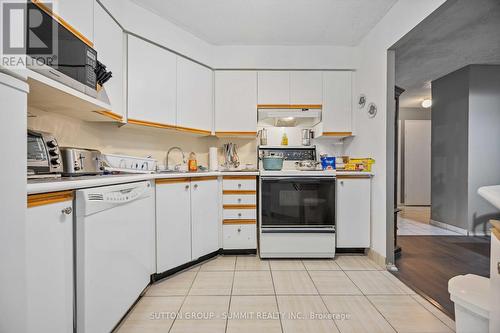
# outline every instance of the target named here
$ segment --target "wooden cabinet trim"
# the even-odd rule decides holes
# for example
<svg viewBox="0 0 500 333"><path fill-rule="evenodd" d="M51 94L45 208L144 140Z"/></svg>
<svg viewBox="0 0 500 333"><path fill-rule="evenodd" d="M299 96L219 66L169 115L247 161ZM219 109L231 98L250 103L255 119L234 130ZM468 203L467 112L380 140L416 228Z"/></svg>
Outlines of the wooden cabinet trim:
<svg viewBox="0 0 500 333"><path fill-rule="evenodd" d="M223 222L223 224L231 225L238 224L256 224L256 220L254 219L224 219Z"/></svg>
<svg viewBox="0 0 500 333"><path fill-rule="evenodd" d="M494 234L498 241L499 240L500 242L500 221L498 220L490 220L490 224L492 224L493 228L491 230L493 234Z"/></svg>
<svg viewBox="0 0 500 333"><path fill-rule="evenodd" d="M175 129L175 126L173 125L166 124L154 122L140 120L136 119L129 118L128 117L127 122L131 124L145 126L158 128L169 129Z"/></svg>
<svg viewBox="0 0 500 333"><path fill-rule="evenodd" d="M205 135L211 135L212 132L211 131L198 129L185 127L176 126L175 129L179 131L191 133Z"/></svg>
<svg viewBox="0 0 500 333"><path fill-rule="evenodd" d="M112 119L121 122L123 121L123 116L115 113L111 111L103 110L98 110L93 112Z"/></svg>
<svg viewBox="0 0 500 333"><path fill-rule="evenodd" d="M222 208L227 209L256 209L256 205L252 204L227 204L222 206L224 207Z"/></svg>
<svg viewBox="0 0 500 333"><path fill-rule="evenodd" d="M187 177L182 177L184 178L170 178L156 179L155 182L157 184L164 184L181 183L190 182L191 180L191 179Z"/></svg>
<svg viewBox="0 0 500 333"><path fill-rule="evenodd" d="M73 191L62 191L58 192L54 192L37 194L27 195L27 207L33 207L51 204L60 202L69 201L73 200Z"/></svg>
<svg viewBox="0 0 500 333"><path fill-rule="evenodd" d="M226 180L256 180L256 176L223 176L223 179Z"/></svg>
<svg viewBox="0 0 500 333"><path fill-rule="evenodd" d="M347 136L351 136L354 134L351 132L323 132L322 136L338 136L343 137Z"/></svg>
<svg viewBox="0 0 500 333"><path fill-rule="evenodd" d="M218 177L216 176L204 176L200 177L195 177L191 178L191 181L194 182L198 181L202 181L217 180Z"/></svg>
<svg viewBox="0 0 500 333"><path fill-rule="evenodd" d="M258 104L257 107L259 109L322 109L322 105L320 104Z"/></svg>
<svg viewBox="0 0 500 333"><path fill-rule="evenodd" d="M76 29L61 17L55 13L52 9L47 6L40 0L32 0L30 1L42 10L49 15L60 24L70 31L72 33L78 38L82 41L89 46L93 48L94 46L92 42Z"/></svg>
<svg viewBox="0 0 500 333"><path fill-rule="evenodd" d="M256 195L256 191L254 190L223 190L223 194L226 195Z"/></svg>

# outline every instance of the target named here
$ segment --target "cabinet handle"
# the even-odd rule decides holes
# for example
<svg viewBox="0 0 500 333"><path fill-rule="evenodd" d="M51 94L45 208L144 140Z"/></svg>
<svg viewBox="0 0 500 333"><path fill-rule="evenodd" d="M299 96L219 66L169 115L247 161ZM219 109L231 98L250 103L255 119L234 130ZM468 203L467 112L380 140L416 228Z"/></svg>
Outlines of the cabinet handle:
<svg viewBox="0 0 500 333"><path fill-rule="evenodd" d="M240 202L243 200L240 198L238 198L237 201Z"/></svg>
<svg viewBox="0 0 500 333"><path fill-rule="evenodd" d="M195 184L194 187L196 190L198 188L198 184Z"/></svg>
<svg viewBox="0 0 500 333"><path fill-rule="evenodd" d="M241 232L241 228L238 228L237 231L239 234Z"/></svg>
<svg viewBox="0 0 500 333"><path fill-rule="evenodd" d="M344 181L340 181L340 184L343 185L344 185Z"/></svg>
<svg viewBox="0 0 500 333"><path fill-rule="evenodd" d="M185 185L185 188L186 190L189 189L189 185Z"/></svg>
<svg viewBox="0 0 500 333"><path fill-rule="evenodd" d="M72 211L72 207L67 207L61 210L62 215L63 214L68 215L72 214L73 210Z"/></svg>
<svg viewBox="0 0 500 333"><path fill-rule="evenodd" d="M238 217L241 217L242 215L242 213L238 213Z"/></svg>
<svg viewBox="0 0 500 333"><path fill-rule="evenodd" d="M238 184L238 188L241 188L242 186L242 184Z"/></svg>

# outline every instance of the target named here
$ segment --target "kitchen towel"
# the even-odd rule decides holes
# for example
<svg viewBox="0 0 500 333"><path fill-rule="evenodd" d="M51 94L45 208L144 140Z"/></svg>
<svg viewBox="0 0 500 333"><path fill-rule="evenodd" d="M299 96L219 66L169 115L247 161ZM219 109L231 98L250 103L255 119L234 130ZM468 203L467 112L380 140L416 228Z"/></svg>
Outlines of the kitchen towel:
<svg viewBox="0 0 500 333"><path fill-rule="evenodd" d="M209 150L209 170L212 171L217 171L218 169L218 148L216 147L210 147Z"/></svg>

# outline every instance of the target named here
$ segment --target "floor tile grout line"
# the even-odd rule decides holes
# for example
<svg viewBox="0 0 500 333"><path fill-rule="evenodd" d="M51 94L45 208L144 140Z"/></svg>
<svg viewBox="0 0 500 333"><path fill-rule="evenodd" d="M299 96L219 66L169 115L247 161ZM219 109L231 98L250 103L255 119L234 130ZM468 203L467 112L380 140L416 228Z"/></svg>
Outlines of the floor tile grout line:
<svg viewBox="0 0 500 333"><path fill-rule="evenodd" d="M382 317L391 327L395 332L399 332L388 319L377 307L368 296L364 295L366 296L364 296L373 307ZM396 295L399 296L406 296L404 295ZM377 295L373 295L371 296L375 296Z"/></svg>
<svg viewBox="0 0 500 333"><path fill-rule="evenodd" d="M201 265L200 264L200 268L194 272L196 273L185 295L184 296L183 300L177 312L177 314L174 319L169 328L168 332L170 332L171 331L173 327L175 322L176 322L182 308L186 300L190 293L192 287L201 269ZM187 273L190 270L186 270Z"/></svg>
<svg viewBox="0 0 500 333"><path fill-rule="evenodd" d="M233 268L234 268L233 272L233 276L230 293L229 298L229 302L227 311L227 315L229 315L230 314L231 304L233 296L234 280L235 282L236 265L238 258L237 256L236 256ZM229 320L230 319L226 318L225 327L225 331L223 332L227 333L227 331Z"/></svg>
<svg viewBox="0 0 500 333"><path fill-rule="evenodd" d="M274 294L276 303L276 307L278 311L278 316L279 316L281 332L284 333L284 331L282 319L281 312L279 307L278 296L276 290L275 284L274 282L273 271L269 262L268 262L270 274L271 274L271 278L273 285Z"/></svg>
<svg viewBox="0 0 500 333"><path fill-rule="evenodd" d="M413 299L420 305L426 309L428 311L436 318L440 321L447 327L451 329L452 331L456 332L456 326L455 321L448 317L443 313L444 316L449 319L455 324L455 328L453 328L449 327L447 323L446 323L442 320L430 310L428 309L422 304L418 301L417 301L415 297L420 297L425 301L423 302L428 302L427 300L418 294L413 294L415 295L407 295L409 296ZM429 303L431 306L435 306L433 305ZM439 311L438 308L437 311Z"/></svg>
<svg viewBox="0 0 500 333"><path fill-rule="evenodd" d="M315 282L314 281L314 280L310 274L308 270L307 273L313 284L315 288L318 293L319 298L320 296L321 301L323 304L328 313L332 314L331 313L323 298L319 291L318 287L317 287ZM334 325L336 328L338 332L342 332L341 331L336 322L336 321L332 319L334 318L330 319L333 321Z"/></svg>

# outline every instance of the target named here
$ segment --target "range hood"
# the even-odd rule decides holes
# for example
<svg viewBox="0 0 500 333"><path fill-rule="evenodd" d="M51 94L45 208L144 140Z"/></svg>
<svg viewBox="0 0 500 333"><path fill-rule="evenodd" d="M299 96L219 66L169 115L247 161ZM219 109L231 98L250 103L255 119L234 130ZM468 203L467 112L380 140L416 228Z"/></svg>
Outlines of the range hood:
<svg viewBox="0 0 500 333"><path fill-rule="evenodd" d="M313 126L321 121L321 105L315 105L312 107L304 105L258 105L258 122L263 125L269 125L277 127L293 127L301 125L304 126Z"/></svg>

